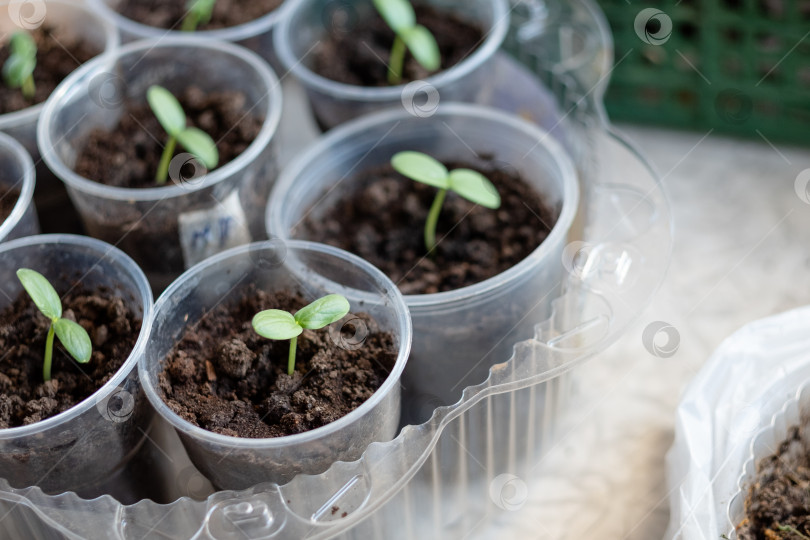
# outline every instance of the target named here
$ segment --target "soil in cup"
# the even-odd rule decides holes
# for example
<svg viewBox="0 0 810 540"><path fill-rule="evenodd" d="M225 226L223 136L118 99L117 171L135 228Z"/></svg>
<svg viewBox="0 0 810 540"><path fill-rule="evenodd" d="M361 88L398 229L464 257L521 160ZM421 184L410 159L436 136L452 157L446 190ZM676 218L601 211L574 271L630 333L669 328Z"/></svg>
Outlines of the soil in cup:
<svg viewBox="0 0 810 540"><path fill-rule="evenodd" d="M553 209L516 171L506 168L480 168L467 163L444 162L448 169L471 168L484 174L494 185L500 194L502 202L500 209L492 210L474 204L453 193L448 193L437 226L437 246L432 255L427 256L423 236L423 231L428 212L437 192L436 188L409 180L397 173L388 165L364 171L354 178L343 180L347 188L327 209L325 201L310 211L307 218L293 233L295 237L326 243L355 253L378 267L395 282L404 294L427 294L452 290L477 283L505 271L525 258L543 242L556 222L560 210Z"/></svg>
<svg viewBox="0 0 810 540"><path fill-rule="evenodd" d="M143 188L156 187L155 175L167 137L156 116L145 102L128 104L117 126L112 130L98 128L92 131L79 153L74 170L78 175L112 186L126 188ZM252 143L261 129L263 118L248 113L246 109L246 95L236 91L206 92L192 85L176 96L187 115L189 125L202 129L216 141L220 159L219 168L238 157ZM184 176L194 174L193 165L187 170L181 171ZM178 145L177 153L185 151ZM170 179L166 185L174 185Z"/></svg>
<svg viewBox="0 0 810 540"><path fill-rule="evenodd" d="M366 20L355 21L350 17L345 24L335 25L323 39L322 43L314 50L314 71L322 76L335 81L351 85L371 87L389 86L387 65L395 35L382 18L376 12ZM441 70L449 69L471 55L481 43L484 37L482 29L449 12L435 9L429 6L415 5L417 24L425 25L435 38L441 54ZM427 78L431 73L426 70L407 53L401 84Z"/></svg>
<svg viewBox="0 0 810 540"><path fill-rule="evenodd" d="M180 30L183 19L188 11L188 0L122 0L117 7L117 11L127 18L149 26L167 29ZM199 26L197 30L210 30L240 25L257 19L271 12L280 6L283 0L217 0L210 21Z"/></svg>
<svg viewBox="0 0 810 540"><path fill-rule="evenodd" d="M267 438L301 433L335 421L360 406L384 383L395 363L398 350L391 333L380 330L375 320L367 314L353 312L330 327L315 331L306 330L299 336L295 371L292 377L286 375L289 341L275 341L263 338L254 331L250 322L255 314L266 309L281 309L293 312L308 304L301 295L283 291L268 293L251 285L204 315L198 323L190 326L167 356L158 386L163 399L174 412L191 423L216 433L245 438ZM355 338L357 328L366 337L362 341Z"/></svg>
<svg viewBox="0 0 810 540"><path fill-rule="evenodd" d="M749 489L745 505L745 518L737 527L737 539L742 540L770 540L775 539L798 540L810 537L810 453L801 439L799 428L795 427L790 430L786 440L781 443L776 453L760 461L758 465L756 478Z"/></svg>
<svg viewBox="0 0 810 540"><path fill-rule="evenodd" d="M142 322L125 300L104 287L85 289L77 282L62 298L64 316L77 322L89 332L93 347L92 359L86 364L77 364L56 340L54 345L52 379L44 383L42 373L46 339L50 322L37 308L24 291L8 306L0 312L0 351L4 352L0 359L0 429L32 424L65 411L90 396L110 379L127 359L137 340Z"/></svg>
<svg viewBox="0 0 810 540"><path fill-rule="evenodd" d="M0 225L8 218L22 193L19 189L6 187L0 183ZM2 172L0 172L0 176L2 176Z"/></svg>
<svg viewBox="0 0 810 540"><path fill-rule="evenodd" d="M80 39L73 38L51 30L44 25L30 33L37 45L37 62L33 75L36 89L33 100L29 100L24 97L20 89L10 88L0 80L0 115L24 109L45 101L60 82L80 65L102 52L99 48ZM0 47L0 66L4 65L10 54L7 40Z"/></svg>

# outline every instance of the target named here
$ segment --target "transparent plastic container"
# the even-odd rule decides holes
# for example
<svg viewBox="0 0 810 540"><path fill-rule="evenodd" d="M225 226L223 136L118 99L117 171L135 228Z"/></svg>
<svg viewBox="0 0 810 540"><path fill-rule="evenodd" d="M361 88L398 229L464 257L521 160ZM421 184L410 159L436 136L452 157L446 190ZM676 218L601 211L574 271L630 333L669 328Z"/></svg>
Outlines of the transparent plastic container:
<svg viewBox="0 0 810 540"><path fill-rule="evenodd" d="M291 0L286 0L281 6L269 13L255 20L239 25L220 29L195 31L194 35L206 40L231 42L245 47L257 53L270 63L275 68L279 66L273 46L273 33L280 20L284 17L287 7ZM160 40L167 37L172 38L187 36L190 34L177 29L171 30L145 25L120 14L116 9L121 0L86 0L88 4L111 24L117 27L120 32L123 43L144 39Z"/></svg>
<svg viewBox="0 0 810 540"><path fill-rule="evenodd" d="M275 47L280 60L287 72L291 72L305 86L315 118L321 127L327 129L370 112L400 106L419 116L429 116L440 101L477 102L486 97L494 82L489 72L492 57L502 44L508 30L510 9L507 0L426 0L422 3L443 10L457 12L460 17L478 24L484 31L484 39L473 53L456 65L424 80L390 87L364 87L345 84L321 76L313 70L312 49L330 29L328 15L339 9L348 24L375 15L375 10L370 0L336 4L333 0L300 0L291 4L289 13L280 22L275 37Z"/></svg>
<svg viewBox="0 0 810 540"><path fill-rule="evenodd" d="M78 278L85 287L104 286L129 302L132 309L142 320L142 328L133 349L119 370L94 394L67 411L31 425L0 430L0 476L16 487L39 486L44 492L56 494L68 491L74 491L90 499L108 491L112 482L144 441L152 414L138 382L136 366L145 348L152 315L152 293L144 274L129 257L109 244L82 236L66 235L43 235L23 238L0 244L0 309L8 306L23 289L15 274L17 268L28 267L43 273L59 292L69 289Z"/></svg>
<svg viewBox="0 0 810 540"><path fill-rule="evenodd" d="M296 229L306 217L317 220L355 189L352 180L363 171L385 165L396 152L408 150L425 152L440 160L485 166L494 161L520 173L556 216L554 225L546 240L521 262L490 279L456 290L432 294L405 296L414 324L414 345L402 382L411 408L406 413L406 423L418 424L426 421L437 403L448 405L458 401L464 388L486 379L490 367L508 359L516 342L530 338L536 325L550 316L552 300L560 295L565 269L560 263L578 205L579 188L575 168L560 145L546 132L535 125L510 114L479 105L443 104L431 117L417 118L400 109L377 113L340 126L302 154L282 172L269 200L266 217L268 234L285 239L316 240L302 236Z"/></svg>
<svg viewBox="0 0 810 540"><path fill-rule="evenodd" d="M484 532L492 518L509 511L514 494L504 482L504 473L526 479L555 441L555 431L567 399L570 373L602 352L633 327L663 280L672 249L672 224L667 199L658 177L641 155L608 124L601 101L610 70L612 45L605 20L591 0L514 1L506 44L509 56L496 55L498 84L489 103L540 121L573 157L580 182L580 207L571 232L576 239L563 249L564 285L549 318L536 326L533 339L515 343L509 360L491 367L486 380L466 388L456 404L431 403L432 417L421 425L404 426L393 441L371 444L357 462L336 462L322 475L300 475L284 485L265 483L240 491L213 491L192 466L173 428L160 424L151 436L156 445L146 445L160 455L146 476L167 488L165 497L124 505L107 496L87 501L70 492L50 498L36 488L12 489L0 479L0 511L10 513L0 524L0 536L19 537L65 536L93 540L124 540L160 537L172 539L355 538L458 538ZM307 115L304 102L300 109L289 110L292 119ZM298 133L301 126L292 121L289 128ZM403 412L412 406L403 398ZM300 100L287 100L290 108Z"/></svg>
<svg viewBox="0 0 810 540"><path fill-rule="evenodd" d="M6 134L0 133L0 168L3 172L0 176L4 188L14 188L20 190L20 194L10 214L0 225L0 242L39 233L36 209L32 201L36 180L36 172L32 159L21 144Z"/></svg>
<svg viewBox="0 0 810 540"><path fill-rule="evenodd" d="M282 108L281 89L277 77L262 59L244 48L226 43L215 43L193 38L138 42L123 47L114 54L99 58L76 71L58 87L44 109L38 131L39 144L48 167L64 182L89 234L116 245L135 259L146 273L154 289L159 292L188 267L217 251L264 238L263 209L276 174L275 136ZM140 189L112 187L80 176L72 170L78 151L94 128L113 128L123 112L126 100L145 100L146 89L153 84L159 84L176 93L193 84L205 91L238 90L246 95L245 110L264 118L260 132L247 149L234 160L206 174L185 178L174 174L166 186Z"/></svg>
<svg viewBox="0 0 810 540"><path fill-rule="evenodd" d="M185 273L169 287L157 302L153 329L139 371L146 393L157 412L176 429L193 463L216 486L222 489L245 489L261 482L288 482L298 474L320 474L336 460L356 460L371 442L392 440L396 434L400 413L400 379L411 347L411 321L404 301L393 283L369 263L341 250L316 243L272 240L238 247L206 260ZM349 299L352 313L366 312L378 323L381 331L391 332L398 350L395 365L382 386L362 405L347 415L327 425L302 433L277 438L251 439L217 434L189 423L170 409L158 394L158 379L166 356L186 329L219 304L239 297L247 283L269 292L282 291L299 291L308 302L334 292ZM362 348L362 341L352 342L342 346ZM339 332L330 334L339 340Z"/></svg>

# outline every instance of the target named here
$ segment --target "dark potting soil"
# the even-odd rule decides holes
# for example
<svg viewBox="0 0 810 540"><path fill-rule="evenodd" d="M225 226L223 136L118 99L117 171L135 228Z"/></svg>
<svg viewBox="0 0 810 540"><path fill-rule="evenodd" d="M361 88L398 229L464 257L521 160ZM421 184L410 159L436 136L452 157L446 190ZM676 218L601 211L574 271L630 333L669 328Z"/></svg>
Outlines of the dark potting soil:
<svg viewBox="0 0 810 540"><path fill-rule="evenodd" d="M362 313L349 314L343 321L359 320L370 331L360 348L338 346L340 331L349 339L356 334L352 322L340 322L319 331L305 330L298 338L295 372L292 377L286 375L289 341L271 341L256 334L251 325L252 316L265 309L282 309L293 312L307 304L300 295L281 292L271 294L249 285L235 301L222 304L205 315L198 324L188 328L181 339L170 352L159 378L159 390L169 407L187 421L216 433L247 438L268 438L300 433L335 421L360 406L382 385L395 364L397 351L392 334L380 330L372 318Z"/></svg>
<svg viewBox="0 0 810 540"><path fill-rule="evenodd" d="M324 77L346 84L371 87L389 86L387 65L395 35L382 18L376 13L370 19L355 22L350 16L348 21L334 24L322 42L314 51L314 71ZM483 32L481 28L467 22L453 14L426 6L416 5L415 9L417 22L428 28L436 39L441 55L441 71L451 68L473 53L483 40ZM423 68L408 52L406 56L402 83L426 78L432 73Z"/></svg>
<svg viewBox="0 0 810 540"><path fill-rule="evenodd" d="M790 431L786 440L781 443L776 453L758 463L756 479L749 490L745 505L745 518L737 527L737 536L739 540L773 540L777 539L796 540L810 537L810 454L801 440L799 429L795 427Z"/></svg>
<svg viewBox="0 0 810 540"><path fill-rule="evenodd" d="M322 214L315 209L295 232L294 236L329 244L357 254L379 268L395 282L404 294L426 294L452 290L483 281L508 269L524 259L543 242L556 222L557 215L515 170L503 169L483 169L464 163L444 163L450 169L462 167L476 169L489 178L502 197L501 208L493 210L476 205L453 193L448 193L437 226L437 246L431 256L426 256L423 233L426 217L437 192L436 188L412 181L395 172L389 165L363 172L350 181L353 188Z"/></svg>
<svg viewBox="0 0 810 540"><path fill-rule="evenodd" d="M13 188L8 188L0 184L0 225L2 225L6 218L10 215L20 196L21 192L19 189ZM2 176L2 172L0 172L0 176Z"/></svg>
<svg viewBox="0 0 810 540"><path fill-rule="evenodd" d="M127 107L118 124L112 131L97 128L91 132L86 143L79 153L74 170L79 175L111 186L131 188L157 187L154 178L167 137L155 115L147 103L131 103ZM202 129L216 141L219 154L219 168L236 158L252 143L261 129L263 119L246 113L245 95L236 91L215 92L206 94L200 88L191 86L177 96L187 115L189 125ZM176 154L186 151L178 144ZM193 167L188 171L182 171L186 175L194 174ZM170 178L166 185L172 185Z"/></svg>
<svg viewBox="0 0 810 540"><path fill-rule="evenodd" d="M146 25L154 27L177 30L181 29L182 22L187 12L188 0L122 0L117 7L117 11L128 18ZM269 13L279 7L283 0L217 0L215 4L211 19L207 24L198 26L197 30L210 30L234 26L249 22Z"/></svg>
<svg viewBox="0 0 810 540"><path fill-rule="evenodd" d="M77 322L89 332L93 346L91 360L83 365L75 362L55 339L52 363L52 380L44 383L42 372L46 338L50 322L38 310L24 290L10 306L0 312L0 350L4 353L0 359L0 428L18 427L40 421L65 411L88 397L106 383L122 365L132 351L141 327L141 321L126 304L125 300L115 295L108 289L100 287L88 291L77 285L62 298L63 316Z"/></svg>
<svg viewBox="0 0 810 540"><path fill-rule="evenodd" d="M24 97L20 89L9 88L4 82L0 80L0 115L20 110L45 101L60 82L79 66L101 52L98 48L81 40L73 40L61 35L54 35L51 30L43 26L30 32L37 45L37 62L33 75L36 89L33 99L29 100ZM0 48L0 66L4 65L10 54L7 40Z"/></svg>

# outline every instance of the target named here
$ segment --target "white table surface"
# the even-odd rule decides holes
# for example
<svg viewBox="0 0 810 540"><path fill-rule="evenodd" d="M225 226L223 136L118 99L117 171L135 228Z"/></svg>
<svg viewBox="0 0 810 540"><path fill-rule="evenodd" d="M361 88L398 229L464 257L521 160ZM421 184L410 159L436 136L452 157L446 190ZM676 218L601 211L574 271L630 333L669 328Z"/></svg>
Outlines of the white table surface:
<svg viewBox="0 0 810 540"><path fill-rule="evenodd" d="M634 327L620 341L584 367L576 375L574 403L552 451L539 463L532 478L525 479L529 494L522 509L502 514L493 525L472 532L470 538L531 538L560 540L589 538L647 540L663 538L668 521L668 492L664 459L673 439L674 414L682 391L722 340L747 322L810 303L810 205L802 201L794 189L798 173L810 167L810 150L760 140L744 141L704 132L685 132L624 126L622 130L634 141L660 172L671 203L675 224L675 237L672 263L661 290ZM668 360L655 357L644 348L641 337L644 328L653 321L669 322L681 335L678 352Z"/></svg>

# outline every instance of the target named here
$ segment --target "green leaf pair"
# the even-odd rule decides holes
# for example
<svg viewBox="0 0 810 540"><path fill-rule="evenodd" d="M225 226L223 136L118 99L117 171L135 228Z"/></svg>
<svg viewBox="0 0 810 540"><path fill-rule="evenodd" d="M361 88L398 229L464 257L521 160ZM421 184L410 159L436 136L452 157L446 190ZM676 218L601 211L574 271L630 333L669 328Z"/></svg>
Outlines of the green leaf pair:
<svg viewBox="0 0 810 540"><path fill-rule="evenodd" d="M35 86L33 78L33 73L37 62L36 58L37 50L36 44L32 36L24 31L17 31L11 36L9 44L10 55L3 66L2 72L5 83L11 88L20 88L25 98L29 100L33 99L35 92Z"/></svg>
<svg viewBox="0 0 810 540"><path fill-rule="evenodd" d="M46 341L46 349L43 367L43 378L46 382L51 379L51 370L54 334L73 358L80 363L86 363L91 359L92 347L90 338L86 331L78 324L68 319L62 318L62 304L59 296L53 287L42 274L30 269L20 268L16 274L24 288L42 314L46 316L51 322Z"/></svg>
<svg viewBox="0 0 810 540"><path fill-rule="evenodd" d="M260 312L253 317L252 324L255 331L263 337L274 340L291 340L288 364L288 375L292 376L294 372L297 337L306 329L320 329L343 318L349 311L350 307L348 300L343 296L336 294L330 294L315 301L301 309L294 314L278 309L271 309Z"/></svg>
<svg viewBox="0 0 810 540"><path fill-rule="evenodd" d="M427 218L424 233L426 249L429 253L435 248L436 226L447 191L452 191L472 202L488 208L495 209L499 208L501 204L501 199L496 188L485 176L471 169L461 168L450 171L440 162L432 157L419 152L405 151L394 155L391 160L392 167L401 174L415 181L439 188L438 192Z"/></svg>
<svg viewBox="0 0 810 540"><path fill-rule="evenodd" d="M427 28L422 25L417 24L414 9L408 0L373 0L374 6L388 25L396 35L390 55L388 80L390 84L395 85L401 83L406 49L410 51L416 61L426 69L432 71L439 69L441 62L440 52L436 40Z"/></svg>
<svg viewBox="0 0 810 540"><path fill-rule="evenodd" d="M200 24L207 24L211 19L213 10L216 0L189 0L186 5L187 12L185 16L180 31L191 32L195 31Z"/></svg>
<svg viewBox="0 0 810 540"><path fill-rule="evenodd" d="M187 119L180 103L168 90L160 86L151 86L147 91L147 100L153 112L169 137L163 152L155 180L159 184L163 184L167 181L169 167L177 141L209 170L217 166L219 159L216 144L210 136L198 128L186 126Z"/></svg>

